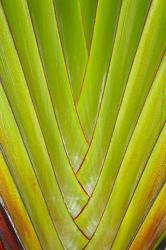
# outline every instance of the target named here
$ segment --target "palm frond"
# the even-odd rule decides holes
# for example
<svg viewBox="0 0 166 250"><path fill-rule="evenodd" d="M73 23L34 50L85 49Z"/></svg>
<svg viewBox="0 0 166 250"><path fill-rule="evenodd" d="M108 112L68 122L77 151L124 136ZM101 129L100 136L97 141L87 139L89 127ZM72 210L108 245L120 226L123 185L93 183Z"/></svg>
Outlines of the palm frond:
<svg viewBox="0 0 166 250"><path fill-rule="evenodd" d="M166 44L166 0L75 0L71 1L59 0L1 0L0 7L0 201L0 205L9 216L13 230L5 234L5 223L0 223L0 250L5 250L5 244L13 250L27 249L32 250L59 250L63 249L76 250L102 250L106 249L119 250L142 250L159 249L163 246L166 233L166 87L166 62L165 58ZM11 233L11 243L7 240Z"/></svg>

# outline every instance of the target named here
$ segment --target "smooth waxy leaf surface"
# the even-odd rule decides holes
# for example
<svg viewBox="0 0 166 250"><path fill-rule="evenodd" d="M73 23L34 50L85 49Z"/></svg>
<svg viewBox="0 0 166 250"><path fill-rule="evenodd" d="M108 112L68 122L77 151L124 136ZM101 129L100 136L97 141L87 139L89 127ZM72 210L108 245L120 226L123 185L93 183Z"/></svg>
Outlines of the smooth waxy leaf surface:
<svg viewBox="0 0 166 250"><path fill-rule="evenodd" d="M87 62L88 55L86 43L84 33L80 8L78 0L67 1L63 0L54 0L55 11L57 18L60 36L64 53L66 65L68 71L69 79L71 83L73 94L76 103L79 95ZM71 26L72 28L72 36L71 33Z"/></svg>
<svg viewBox="0 0 166 250"><path fill-rule="evenodd" d="M97 8L98 0L91 0L93 1L85 0L79 0L80 4L81 12L82 16L82 20L84 28L85 37L86 39L88 53L90 51L92 38L93 36L94 25L96 17L96 10Z"/></svg>
<svg viewBox="0 0 166 250"><path fill-rule="evenodd" d="M152 208L146 218L144 223L138 232L138 233L131 246L129 249L132 250L140 249L140 248L144 250L145 249L150 249L154 246L153 245L165 228L166 226L166 218L165 214L166 208L166 198L165 200L166 194L166 184L165 184L159 194Z"/></svg>
<svg viewBox="0 0 166 250"><path fill-rule="evenodd" d="M17 190L17 188L10 174L8 167L5 162L1 152L0 153L0 193L1 197L5 200L5 204L11 216L13 221L15 224L17 228L16 228L19 234L21 240L25 248L29 250L33 248L34 250L38 250L42 248L41 247L40 244L33 227L31 223L30 219L21 200L21 198Z"/></svg>
<svg viewBox="0 0 166 250"><path fill-rule="evenodd" d="M91 47L89 58L82 88L78 102L77 106L79 117L87 139L89 141L91 140L93 131L95 126L97 115L102 97L107 76L108 69L113 47L117 26L118 20L121 4L121 0L116 1L114 0L99 0L97 8L96 18L95 22Z"/></svg>
<svg viewBox="0 0 166 250"><path fill-rule="evenodd" d="M0 131L1 149L3 149L5 155L8 162L10 171L14 179L23 201L31 219L40 241L43 247L48 247L52 250L54 245L58 245L59 249L63 249L59 240L57 234L53 225L51 219L41 192L40 187L37 180L30 161L20 135L13 116L6 98L1 85L0 85Z"/></svg>
<svg viewBox="0 0 166 250"><path fill-rule="evenodd" d="M67 159L54 118L53 113L49 112L49 101L45 102L48 104L41 105L37 104L40 110L36 111L36 106L32 103L18 56L17 56L15 48L6 23L2 14L1 24L3 28L1 42L1 65L0 63L1 71L2 83L7 94L19 127L23 138L33 162L36 167L41 170L42 176L44 179L43 170L47 171L51 178L54 179L53 168L58 182L60 184L61 190L67 206L72 215L75 216L79 212L86 201L87 197L75 178L74 174ZM44 100L46 100L46 93L43 92L44 86L41 86L41 81L39 81L39 86ZM36 88L37 85L35 80L33 87ZM43 113L47 113L48 121ZM70 182L70 186L67 185L68 181ZM43 125L38 124L38 119L41 124ZM37 99L41 102L41 98ZM21 12L22 16L25 13ZM41 109L42 105L45 108ZM41 116L36 116L36 113ZM38 92L38 90L34 89L34 90Z"/></svg>
<svg viewBox="0 0 166 250"><path fill-rule="evenodd" d="M111 249L116 250L129 249L157 249L163 245L166 227L165 189L166 175L166 132L165 128L166 116L166 64L165 60L166 40L166 0L90 0L75 0L71 1L51 0L34 1L30 0L2 0L0 8L0 197L18 235L23 249L62 250L60 249L79 250L85 249L96 250ZM0 227L0 250L11 243L6 238L2 239Z"/></svg>
<svg viewBox="0 0 166 250"><path fill-rule="evenodd" d="M27 1L28 3L32 20L41 58L45 72L45 76L47 80L47 83L52 102L53 107L57 118L58 125L64 146L70 162L74 171L77 171L83 159L87 149L87 145L77 114L68 77L67 70L65 66L65 62L62 51L54 9L54 6L52 0L38 1L40 2L32 1Z"/></svg>

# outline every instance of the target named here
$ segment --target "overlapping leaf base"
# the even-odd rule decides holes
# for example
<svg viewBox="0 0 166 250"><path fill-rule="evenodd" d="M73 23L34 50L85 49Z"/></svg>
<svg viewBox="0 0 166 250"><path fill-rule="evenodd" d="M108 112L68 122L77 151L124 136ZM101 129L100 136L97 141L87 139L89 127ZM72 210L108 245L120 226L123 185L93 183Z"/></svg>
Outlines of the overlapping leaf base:
<svg viewBox="0 0 166 250"><path fill-rule="evenodd" d="M85 249L94 250L157 249L165 237L166 227L166 68L166 0L74 0L70 1L60 0L1 0L0 9L0 195L4 207L10 216L19 239L13 236L11 249L16 250L22 247L29 250L58 250L63 249L78 250ZM0 249L5 249L4 238L9 245L7 237L0 228Z"/></svg>

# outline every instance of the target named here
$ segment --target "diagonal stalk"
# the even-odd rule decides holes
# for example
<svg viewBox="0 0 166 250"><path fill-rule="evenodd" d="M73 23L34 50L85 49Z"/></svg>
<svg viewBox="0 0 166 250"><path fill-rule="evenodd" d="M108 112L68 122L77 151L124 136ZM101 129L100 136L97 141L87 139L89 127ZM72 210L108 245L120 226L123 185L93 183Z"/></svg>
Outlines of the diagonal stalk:
<svg viewBox="0 0 166 250"><path fill-rule="evenodd" d="M118 104L122 96L122 91L124 82L117 80L119 77L118 71L118 67L120 63L120 58L121 52L116 58L117 53L113 54L110 70L110 73L106 87L105 97L104 97L94 139L92 142L92 146L80 170L77 175L80 182L88 194L91 195L99 179L105 159L104 155L106 154L108 149L110 136L113 136L108 153L108 161L110 165L115 165L119 167L134 129L148 93L163 56L166 46L165 42L166 40L165 34L163 31L166 22L163 9L164 9L165 3L161 2L156 4L154 0L151 7L137 52L133 64L121 106L122 107L119 111ZM119 112L120 113L117 123L116 120ZM110 113L110 120L108 116L108 109ZM127 48L130 49L129 43ZM115 65L113 59L113 58L115 58ZM118 84L115 84L116 80ZM97 154L94 152L100 152ZM140 1L141 5L142 1Z"/></svg>
<svg viewBox="0 0 166 250"><path fill-rule="evenodd" d="M166 184L165 184L159 194L154 204L137 234L137 235L129 249L132 250L140 250L152 249L156 241L160 236L165 229L166 227L166 212L165 214L166 208L166 198L165 200L166 194Z"/></svg>
<svg viewBox="0 0 166 250"><path fill-rule="evenodd" d="M112 250L127 248L137 229L139 225L141 225L142 221L148 212L152 205L155 200L156 196L166 181L166 152L164 152L165 147L166 143L166 125L165 125L149 160L145 170L136 190L129 207L124 218L113 245ZM128 228L128 230L125 229Z"/></svg>
<svg viewBox="0 0 166 250"><path fill-rule="evenodd" d="M2 88L2 85L0 85L0 135L1 149L3 149L3 154L5 154L6 159L10 172L14 179L26 209L33 223L36 232L41 243L41 246L47 249L55 249L52 247L56 244L59 249L63 249L60 242L54 227L48 211L39 185L35 175L29 158L21 138L13 116ZM43 173L45 179L49 174ZM43 184L43 189L46 188Z"/></svg>
<svg viewBox="0 0 166 250"><path fill-rule="evenodd" d="M67 1L63 0L54 0L55 12L57 19L62 46L64 53L66 65L69 77L71 83L74 100L76 103L77 101L80 90L81 85L88 57L87 49L86 44L82 22L80 8L78 0ZM72 36L71 33L71 26L72 28Z"/></svg>
<svg viewBox="0 0 166 250"><path fill-rule="evenodd" d="M73 172L68 162L54 118L52 111L49 107L49 100L47 101L46 97L47 93L41 84L40 77L37 79L40 86L40 93L38 92L39 88L36 89L37 81L33 81L34 85L30 85L32 91L34 90L33 94L35 94L34 98L37 98L38 102L32 103L18 56L14 47L13 41L8 29L6 21L1 9L1 14L0 18L1 26L0 55L0 73L2 78L2 82L5 92L7 95L21 133L29 154L34 165L38 168L48 169L50 175L53 178L55 172L58 184L60 186L63 197L69 210L73 217L78 213L87 201L87 196L82 189L77 181ZM37 118L40 118L40 125L39 125ZM28 58L33 59L34 54ZM20 10L22 15L25 13ZM23 18L22 24L26 19ZM38 67L34 63L34 67ZM40 126L43 128L41 132ZM23 42L20 48L24 45ZM28 27L27 29L27 35L28 33ZM53 164L53 170L51 169ZM33 70L32 72L31 77L33 74ZM70 186L67 184L70 183ZM31 80L30 84L32 84Z"/></svg>
<svg viewBox="0 0 166 250"><path fill-rule="evenodd" d="M33 249L36 250L40 250L41 248L40 243L35 232L32 224L25 208L22 202L21 198L19 194L16 186L14 182L2 155L1 151L0 153L0 195L3 199L7 208L16 228L22 243L25 248L25 249L29 250Z"/></svg>
<svg viewBox="0 0 166 250"><path fill-rule="evenodd" d="M98 0L88 1L90 0L79 0L82 15L82 19L84 30L86 41L88 52L90 52L90 49L92 40L94 25L96 13L97 8Z"/></svg>
<svg viewBox="0 0 166 250"><path fill-rule="evenodd" d="M67 249L72 249L73 245L78 247L78 249L82 247L86 244L87 240L82 234L76 226L73 221L65 205L58 186L54 177L53 171L48 162L46 166L42 165L41 153L38 165L34 165L33 159L27 155L26 148L22 141L21 137L5 95L1 85L0 92L0 141L11 173L15 181L30 217L34 215L37 221L32 217L32 221L35 221L34 226L37 232L41 230L42 235L39 238L43 247L43 243L47 249L54 249L53 246L60 246L60 243L56 242L57 240L53 227L53 223L63 244ZM46 219L43 221L42 216ZM72 236L72 242L70 240Z"/></svg>
<svg viewBox="0 0 166 250"><path fill-rule="evenodd" d="M107 247L111 247L111 246L118 231L121 223L140 179L151 154L162 129L166 120L165 105L166 104L164 99L163 93L165 86L166 76L165 65L165 59L163 62L157 75L142 112L137 124L136 128L132 137L121 166L116 180L115 181L116 174L113 178L114 173L111 173L116 170L112 168L112 172L104 172L109 178L109 183L110 185L115 182L104 213L99 224L93 226L98 226L93 238L91 240L89 244L89 248L95 249L98 245L102 238L101 248ZM104 231L103 228L107 228L107 232Z"/></svg>
<svg viewBox="0 0 166 250"><path fill-rule="evenodd" d="M103 0L99 0L98 3L95 23L92 41L90 53L84 80L77 106L78 112L83 129L84 129L87 140L90 142L95 124L96 119L102 97L107 76L108 69L113 47L119 15L121 4L121 0Z"/></svg>

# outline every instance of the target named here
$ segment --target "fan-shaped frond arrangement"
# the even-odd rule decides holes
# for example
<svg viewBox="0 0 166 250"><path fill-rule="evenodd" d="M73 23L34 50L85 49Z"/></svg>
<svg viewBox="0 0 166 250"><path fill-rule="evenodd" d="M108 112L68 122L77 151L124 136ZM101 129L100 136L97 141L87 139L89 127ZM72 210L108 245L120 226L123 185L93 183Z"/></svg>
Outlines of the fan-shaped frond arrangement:
<svg viewBox="0 0 166 250"><path fill-rule="evenodd" d="M75 0L71 1L59 0L1 0L0 7L0 199L1 206L0 219L0 249L57 250L63 249L78 250L84 249L95 250L123 250L128 249L137 250L159 249L166 236L166 76L166 4L165 0Z"/></svg>

